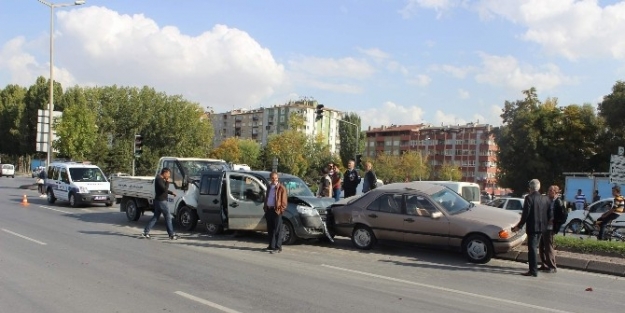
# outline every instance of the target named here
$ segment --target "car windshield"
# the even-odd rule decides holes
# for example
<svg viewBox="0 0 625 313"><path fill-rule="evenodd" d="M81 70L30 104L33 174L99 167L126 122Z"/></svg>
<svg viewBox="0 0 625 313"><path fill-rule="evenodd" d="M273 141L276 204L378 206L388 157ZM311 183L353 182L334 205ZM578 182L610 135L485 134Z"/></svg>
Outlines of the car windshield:
<svg viewBox="0 0 625 313"><path fill-rule="evenodd" d="M307 197L314 196L313 192L309 188L304 181L299 178L295 177L291 177L287 178L281 177L280 181L285 187L289 196L302 196Z"/></svg>
<svg viewBox="0 0 625 313"><path fill-rule="evenodd" d="M451 190L445 188L440 191L433 194L432 197L434 201L439 203L448 213L453 214L468 210L474 206L473 204Z"/></svg>
<svg viewBox="0 0 625 313"><path fill-rule="evenodd" d="M70 168L69 173L72 181L77 182L107 182L106 178L102 172L99 168Z"/></svg>
<svg viewBox="0 0 625 313"><path fill-rule="evenodd" d="M202 173L209 172L221 172L229 169L227 162L217 161L200 160L196 160L190 161L186 160L184 161L179 161L179 162L185 170L188 177L198 177L202 175Z"/></svg>

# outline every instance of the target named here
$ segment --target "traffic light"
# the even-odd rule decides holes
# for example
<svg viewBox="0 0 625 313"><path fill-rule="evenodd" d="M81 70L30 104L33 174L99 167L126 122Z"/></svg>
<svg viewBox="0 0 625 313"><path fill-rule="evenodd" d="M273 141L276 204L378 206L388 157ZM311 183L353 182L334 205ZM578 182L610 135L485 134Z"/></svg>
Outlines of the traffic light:
<svg viewBox="0 0 625 313"><path fill-rule="evenodd" d="M143 136L141 135L135 135L134 148L134 153L135 157L137 157L141 156L142 152L143 140Z"/></svg>
<svg viewBox="0 0 625 313"><path fill-rule="evenodd" d="M324 105L322 104L318 104L316 108L316 121L323 119Z"/></svg>
<svg viewBox="0 0 625 313"><path fill-rule="evenodd" d="M355 157L355 166L356 168L360 168L362 164L361 165L362 154L356 154Z"/></svg>

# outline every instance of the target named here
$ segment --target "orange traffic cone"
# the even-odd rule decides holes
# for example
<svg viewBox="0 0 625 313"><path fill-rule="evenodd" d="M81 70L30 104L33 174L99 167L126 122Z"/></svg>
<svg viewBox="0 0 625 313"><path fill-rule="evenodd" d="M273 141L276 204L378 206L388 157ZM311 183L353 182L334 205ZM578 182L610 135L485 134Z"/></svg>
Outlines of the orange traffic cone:
<svg viewBox="0 0 625 313"><path fill-rule="evenodd" d="M25 195L24 194L21 202L21 203L23 206L27 206L28 204L27 196Z"/></svg>

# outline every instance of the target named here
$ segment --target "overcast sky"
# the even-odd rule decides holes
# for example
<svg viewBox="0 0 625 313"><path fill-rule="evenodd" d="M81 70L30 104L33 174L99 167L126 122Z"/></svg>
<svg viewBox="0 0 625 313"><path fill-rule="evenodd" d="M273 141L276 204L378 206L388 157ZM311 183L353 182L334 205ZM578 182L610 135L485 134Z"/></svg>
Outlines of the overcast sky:
<svg viewBox="0 0 625 313"><path fill-rule="evenodd" d="M591 103L595 105L610 92L614 83L625 78L625 1L523 0L359 0L259 1L88 0L85 5L55 10L55 79L67 86L147 85L170 94L178 94L219 112L239 108L257 108L311 96L328 107L361 114L365 127L393 124L454 124L479 121L498 125L504 101L522 99L522 90L535 86L540 98L557 97L561 105ZM35 0L0 0L0 87L13 83L28 86L33 84L37 76L49 77L49 8Z"/></svg>

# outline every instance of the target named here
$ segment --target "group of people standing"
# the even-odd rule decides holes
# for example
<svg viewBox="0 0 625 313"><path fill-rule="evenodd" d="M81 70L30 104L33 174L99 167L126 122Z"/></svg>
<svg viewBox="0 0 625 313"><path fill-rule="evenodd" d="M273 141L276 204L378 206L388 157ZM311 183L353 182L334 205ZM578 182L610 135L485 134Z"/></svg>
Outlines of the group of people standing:
<svg viewBox="0 0 625 313"><path fill-rule="evenodd" d="M357 189L362 181L362 193L365 193L376 188L377 186L377 179L371 162L365 162L365 174L362 178L357 169L355 169L355 160L348 160L348 167L342 175L338 166L334 163L330 162L327 167L322 168L322 175L317 194L318 197L325 197L332 198L336 201L339 201L341 197L341 191L343 191L344 198L348 198L357 194Z"/></svg>
<svg viewBox="0 0 625 313"><path fill-rule="evenodd" d="M550 273L557 273L554 244L554 236L566 221L568 214L568 210L565 205L560 196L560 190L557 185L553 185L548 188L548 192L546 196L540 193L540 180L534 179L529 182L529 193L525 198L521 219L517 225L512 228L512 231L517 232L525 226L525 231L527 235L528 257L529 270L521 275L537 277L539 271ZM598 239L601 240L605 238L605 234L606 226L613 220L619 217L621 213L625 210L625 201L621 194L621 188L616 185L612 189L612 193L615 199L612 208L603 214L597 221L600 227ZM542 267L538 268L537 251L542 263Z"/></svg>

